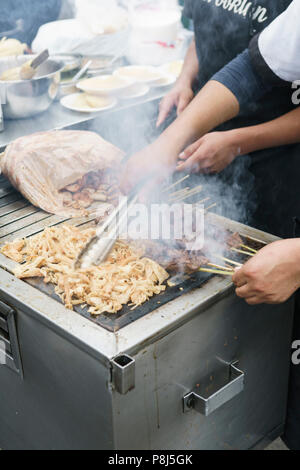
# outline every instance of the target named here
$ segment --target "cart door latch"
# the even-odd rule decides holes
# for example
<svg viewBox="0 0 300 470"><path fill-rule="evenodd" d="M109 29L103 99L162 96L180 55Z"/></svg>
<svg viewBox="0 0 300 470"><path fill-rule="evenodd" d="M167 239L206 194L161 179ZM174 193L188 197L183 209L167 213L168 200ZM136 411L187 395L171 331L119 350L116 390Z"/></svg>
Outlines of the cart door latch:
<svg viewBox="0 0 300 470"><path fill-rule="evenodd" d="M2 366L10 368L13 371L23 377L23 373L17 334L16 325L16 313L11 307L0 301L0 367Z"/></svg>
<svg viewBox="0 0 300 470"><path fill-rule="evenodd" d="M197 412L205 416L209 416L209 415L241 393L244 389L244 382L245 374L237 368L238 362L229 365L229 375L224 373L224 377L227 376L226 381L223 377L222 380L218 380L215 387L213 383L207 387L206 385L202 386L199 384L194 390L183 397L183 411L185 413L193 409Z"/></svg>
<svg viewBox="0 0 300 470"><path fill-rule="evenodd" d="M111 361L112 371L112 381L114 385L115 390L119 393L123 395L127 394L130 391L135 388L135 360L131 357L125 354L123 354L116 357Z"/></svg>

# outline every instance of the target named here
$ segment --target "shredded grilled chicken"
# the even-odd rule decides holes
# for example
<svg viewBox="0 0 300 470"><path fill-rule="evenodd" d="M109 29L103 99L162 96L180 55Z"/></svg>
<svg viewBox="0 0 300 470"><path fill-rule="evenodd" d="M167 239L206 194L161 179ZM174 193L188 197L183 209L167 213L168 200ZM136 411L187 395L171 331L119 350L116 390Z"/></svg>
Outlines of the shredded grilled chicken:
<svg viewBox="0 0 300 470"><path fill-rule="evenodd" d="M41 233L31 238L23 240L17 240L2 247L1 252L9 258L20 263L25 262L16 268L14 274L21 279L36 277L42 277L46 283L55 284L55 291L63 301L67 308L72 309L76 305L85 304L89 306L89 311L93 316L104 312L115 313L121 310L124 305L128 304L135 308L145 302L154 295L164 291L166 287L163 283L169 277L167 272L157 263L143 256L143 251L135 249L122 241L117 242L107 261L101 265L79 270L74 270L74 262L79 252L87 242L95 233L94 229L81 230L73 226L63 225L63 226L47 228Z"/></svg>

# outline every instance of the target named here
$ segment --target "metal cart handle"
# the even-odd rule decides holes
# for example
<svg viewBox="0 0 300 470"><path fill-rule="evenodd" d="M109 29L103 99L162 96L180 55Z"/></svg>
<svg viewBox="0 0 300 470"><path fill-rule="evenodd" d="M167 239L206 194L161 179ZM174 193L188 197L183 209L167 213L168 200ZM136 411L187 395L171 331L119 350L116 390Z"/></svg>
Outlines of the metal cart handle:
<svg viewBox="0 0 300 470"><path fill-rule="evenodd" d="M191 392L187 394L183 397L183 402L184 412L187 412L193 409L203 415L208 416L223 405L228 402L241 393L244 389L244 382L245 374L237 368L237 363L230 364L229 376L230 380L225 386L216 391L211 395L207 397L201 396L198 389L196 388Z"/></svg>
<svg viewBox="0 0 300 470"><path fill-rule="evenodd" d="M4 303L5 302L0 301L0 367L7 367L16 373L20 375L21 378L23 378L23 371L21 361L20 351L19 346L16 325L16 313L11 307Z"/></svg>

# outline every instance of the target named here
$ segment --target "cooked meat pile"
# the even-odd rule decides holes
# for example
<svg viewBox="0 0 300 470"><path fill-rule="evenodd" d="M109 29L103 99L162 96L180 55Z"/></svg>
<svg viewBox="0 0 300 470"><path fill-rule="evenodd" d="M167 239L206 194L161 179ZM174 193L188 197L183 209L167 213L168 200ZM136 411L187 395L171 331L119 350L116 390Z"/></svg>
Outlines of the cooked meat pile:
<svg viewBox="0 0 300 470"><path fill-rule="evenodd" d="M81 178L74 183L65 187L60 193L63 197L63 202L65 207L70 207L77 210L81 210L89 208L95 201L109 203L117 206L118 198L121 194L118 188L116 176L112 172L106 171L99 171L97 172L91 172Z"/></svg>
<svg viewBox="0 0 300 470"><path fill-rule="evenodd" d="M162 241L144 240L132 242L139 249L144 249L147 256L154 260L166 269L168 272L173 273L183 272L189 274L197 271L200 267L208 264L209 260L205 254L211 252L207 247L212 244L216 253L223 253L225 247L239 247L243 242L239 234L237 233L233 233L215 226L207 226L208 232L205 237L206 241L204 248L200 251L188 251L186 248L186 241L182 240L175 242L171 245ZM211 239L212 232L215 238Z"/></svg>
<svg viewBox="0 0 300 470"><path fill-rule="evenodd" d="M137 247L139 249L144 249L147 256L154 260L166 269L169 273L182 272L191 273L196 271L202 266L207 264L209 262L202 252L198 251L189 252L177 246L171 247L169 245L159 241L145 240L140 241L135 241L133 246Z"/></svg>
<svg viewBox="0 0 300 470"><path fill-rule="evenodd" d="M158 294L166 289L164 282L170 275L156 262L144 256L143 250L138 250L126 243L118 241L106 262L99 266L93 266L87 269L74 270L74 262L79 252L87 242L95 233L94 229L81 230L72 226L64 225L56 227L47 228L41 233L29 239L17 240L2 247L1 252L11 259L19 263L26 262L15 269L14 274L21 279L40 277L47 283L55 284L55 291L63 301L67 308L72 309L76 305L87 305L89 311L93 316L104 312L115 313L121 310L123 305L128 304L134 308L145 302L155 294Z"/></svg>
<svg viewBox="0 0 300 470"><path fill-rule="evenodd" d="M51 131L38 133L19 138L7 147L3 156L0 160L0 169L18 191L34 205L48 212L68 218L82 216L82 208L88 207L93 199L89 190L93 189L97 194L98 199L103 198L101 185L111 184L108 175L112 178L115 170L119 165L124 155L122 151L93 132L79 131ZM86 187L87 191L83 193L84 183L88 183ZM98 176L104 176L103 182Z"/></svg>

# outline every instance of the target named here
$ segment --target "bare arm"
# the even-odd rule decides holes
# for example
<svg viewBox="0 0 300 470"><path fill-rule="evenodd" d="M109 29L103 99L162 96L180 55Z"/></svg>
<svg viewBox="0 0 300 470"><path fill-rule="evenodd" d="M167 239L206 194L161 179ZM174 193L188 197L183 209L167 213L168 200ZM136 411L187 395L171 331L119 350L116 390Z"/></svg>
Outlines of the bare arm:
<svg viewBox="0 0 300 470"><path fill-rule="evenodd" d="M178 115L185 109L194 97L193 89L193 85L197 77L199 69L199 64L196 49L195 40L193 40L188 50L184 63L182 71L173 88L163 99L160 104L160 109L157 124L157 128L164 122L174 106L176 106Z"/></svg>
<svg viewBox="0 0 300 470"><path fill-rule="evenodd" d="M178 83L182 81L186 84L190 85L192 87L197 77L199 70L199 64L196 49L195 39L194 38L190 46L186 55L183 67L181 74L178 79Z"/></svg>
<svg viewBox="0 0 300 470"><path fill-rule="evenodd" d="M210 81L202 89L186 109L160 136L154 145L164 148L167 153L173 155L175 161L180 152L185 148L187 144L204 135L212 129L236 116L239 112L239 104L233 93L223 85L215 81Z"/></svg>
<svg viewBox="0 0 300 470"><path fill-rule="evenodd" d="M145 149L133 156L126 165L121 184L124 191L127 192L141 179L146 172L154 177L158 175L162 177L168 173L172 172L176 167L178 156L187 145L191 142L202 136L220 124L236 116L239 112L239 104L233 93L223 85L215 81L210 81L199 93L185 110L160 136L156 141Z"/></svg>
<svg viewBox="0 0 300 470"><path fill-rule="evenodd" d="M233 140L239 145L241 154L247 154L258 150L296 143L300 142L300 107L272 121L260 125L248 127L231 131Z"/></svg>
<svg viewBox="0 0 300 470"><path fill-rule="evenodd" d="M276 119L260 125L252 126L233 130L225 132L217 132L209 133L188 147L180 156L180 160L176 170L180 171L203 172L207 173L209 172L218 173L228 166L238 155L245 155L263 149L296 143L300 142L300 107Z"/></svg>

